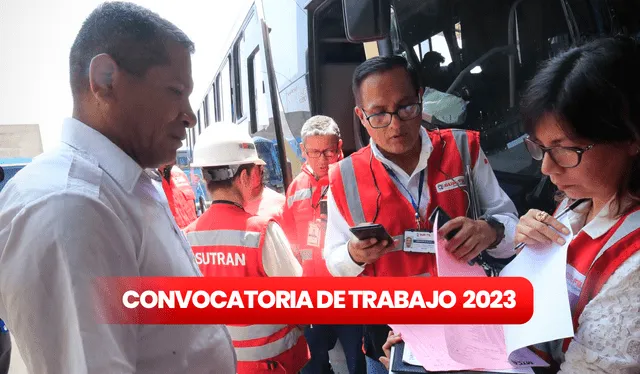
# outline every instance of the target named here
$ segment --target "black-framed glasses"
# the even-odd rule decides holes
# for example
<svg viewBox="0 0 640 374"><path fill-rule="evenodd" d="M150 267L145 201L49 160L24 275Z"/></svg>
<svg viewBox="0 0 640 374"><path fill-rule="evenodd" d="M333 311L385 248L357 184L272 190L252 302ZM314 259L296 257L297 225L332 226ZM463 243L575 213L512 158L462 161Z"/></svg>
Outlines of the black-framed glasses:
<svg viewBox="0 0 640 374"><path fill-rule="evenodd" d="M413 119L417 117L421 114L422 104L421 102L412 104L406 105L400 107L394 112L380 112L369 115L365 112L363 108L359 108L363 111L367 120L372 128L383 128L389 126L391 123L393 115L396 115L400 120L405 121Z"/></svg>
<svg viewBox="0 0 640 374"><path fill-rule="evenodd" d="M337 148L326 149L321 151L319 150L308 150L304 145L305 152L309 158L318 158L322 155L323 155L327 158L335 157L338 153L339 152Z"/></svg>
<svg viewBox="0 0 640 374"><path fill-rule="evenodd" d="M548 153L552 160L559 166L563 168L570 168L577 167L580 163L582 159L582 155L587 151L593 148L595 143L583 148L575 147L546 147L542 146L527 137L524 142L527 149L533 159L539 161L543 160L545 154Z"/></svg>

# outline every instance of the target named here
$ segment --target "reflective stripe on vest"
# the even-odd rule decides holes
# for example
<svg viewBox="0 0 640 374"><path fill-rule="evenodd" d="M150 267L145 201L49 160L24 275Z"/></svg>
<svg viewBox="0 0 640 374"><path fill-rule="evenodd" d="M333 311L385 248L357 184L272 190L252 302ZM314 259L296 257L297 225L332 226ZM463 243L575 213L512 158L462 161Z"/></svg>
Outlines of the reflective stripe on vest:
<svg viewBox="0 0 640 374"><path fill-rule="evenodd" d="M307 199L311 199L313 193L313 189L311 188L303 188L305 189L300 189L296 191L293 195L289 196L287 200L288 207L291 208L294 203L298 201L301 201Z"/></svg>
<svg viewBox="0 0 640 374"><path fill-rule="evenodd" d="M343 183L343 187L346 195L346 199L349 211L353 222L356 225L366 222L365 219L361 203L358 187L356 181L355 171L353 165L353 161L350 156L342 161L339 167Z"/></svg>
<svg viewBox="0 0 640 374"><path fill-rule="evenodd" d="M600 258L605 251L640 227L640 210L628 215L620 227L616 231L597 255L592 263L590 268L592 267L596 260Z"/></svg>
<svg viewBox="0 0 640 374"><path fill-rule="evenodd" d="M260 232L251 232L236 230L213 230L211 231L201 231L189 232L186 234L188 240L192 246L237 246L251 248L259 248L260 240Z"/></svg>
<svg viewBox="0 0 640 374"><path fill-rule="evenodd" d="M277 356L290 349L295 346L295 345L300 338L302 334L299 328L295 327L282 338L266 344L254 347L235 347L236 355L238 361L263 361ZM233 335L232 336L232 340L237 340Z"/></svg>
<svg viewBox="0 0 640 374"><path fill-rule="evenodd" d="M469 147L468 137L466 131L452 131L452 134L457 147L464 165L474 167L471 164L471 160L472 160Z"/></svg>
<svg viewBox="0 0 640 374"><path fill-rule="evenodd" d="M269 337L279 331L288 326L289 325L252 325L244 326L226 325L227 328L233 340L249 340Z"/></svg>

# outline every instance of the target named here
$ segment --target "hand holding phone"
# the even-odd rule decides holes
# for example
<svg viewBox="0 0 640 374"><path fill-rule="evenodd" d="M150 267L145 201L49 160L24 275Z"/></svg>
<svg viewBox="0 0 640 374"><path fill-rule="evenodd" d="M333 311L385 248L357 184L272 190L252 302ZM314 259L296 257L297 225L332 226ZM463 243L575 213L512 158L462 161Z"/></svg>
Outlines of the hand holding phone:
<svg viewBox="0 0 640 374"><path fill-rule="evenodd" d="M368 223L349 228L354 236L360 240L365 240L373 238L377 239L379 241L387 240L389 243L393 243L393 239L383 226L379 224Z"/></svg>
<svg viewBox="0 0 640 374"><path fill-rule="evenodd" d="M349 228L351 232L358 240L351 240L348 244L348 251L353 261L360 265L369 264L374 262L394 247L394 241L382 225L376 224L364 224Z"/></svg>

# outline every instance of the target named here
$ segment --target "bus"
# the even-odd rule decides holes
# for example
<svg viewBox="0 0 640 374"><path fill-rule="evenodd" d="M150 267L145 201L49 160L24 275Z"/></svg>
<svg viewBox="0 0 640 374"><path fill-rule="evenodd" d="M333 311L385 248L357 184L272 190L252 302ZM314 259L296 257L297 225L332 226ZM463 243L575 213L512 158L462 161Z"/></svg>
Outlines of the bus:
<svg viewBox="0 0 640 374"><path fill-rule="evenodd" d="M248 6L242 21L231 33L230 41L197 111L197 125L189 131L186 148L191 149L203 129L220 121L233 122L245 128L253 137L265 140L268 148L270 180L280 192L284 191L304 161L300 152L300 130L304 122L313 115L321 114L333 117L340 127L346 156L368 144L368 135L353 112L355 104L351 89L351 78L356 67L368 58L379 55L403 55L412 67L421 72L424 86L432 88L437 94L463 102L464 115L449 123L444 118L424 126L455 127L480 131L482 145L501 185L514 202L521 215L534 206L552 209L555 190L549 180L540 174L539 163L531 159L523 144L524 129L518 114L518 99L521 91L541 62L569 47L597 37L621 34L638 37L640 29L640 2L633 0L256 0Z"/></svg>

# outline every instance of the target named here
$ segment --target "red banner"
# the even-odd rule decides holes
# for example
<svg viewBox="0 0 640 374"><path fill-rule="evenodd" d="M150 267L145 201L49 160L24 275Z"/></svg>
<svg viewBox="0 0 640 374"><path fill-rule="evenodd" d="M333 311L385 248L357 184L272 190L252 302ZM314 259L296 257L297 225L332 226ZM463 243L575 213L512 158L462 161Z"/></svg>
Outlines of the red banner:
<svg viewBox="0 0 640 374"><path fill-rule="evenodd" d="M424 277L402 278L369 277L347 278L168 278L141 277L137 278L100 278L96 284L96 305L100 322L120 324L521 324L527 322L533 314L533 288L529 281L523 278L470 278Z"/></svg>

